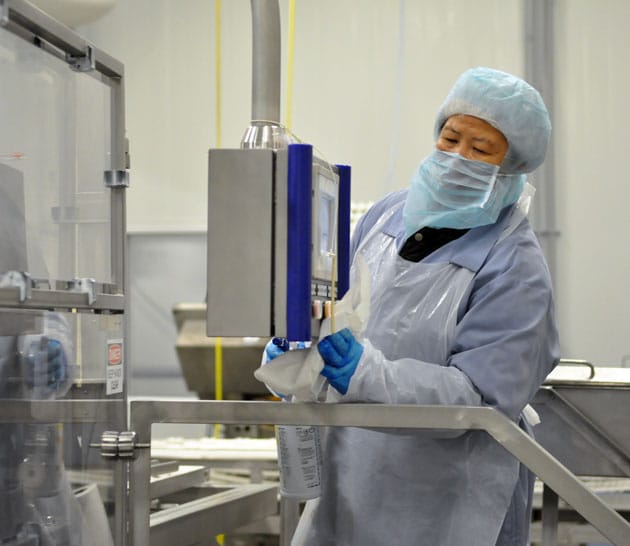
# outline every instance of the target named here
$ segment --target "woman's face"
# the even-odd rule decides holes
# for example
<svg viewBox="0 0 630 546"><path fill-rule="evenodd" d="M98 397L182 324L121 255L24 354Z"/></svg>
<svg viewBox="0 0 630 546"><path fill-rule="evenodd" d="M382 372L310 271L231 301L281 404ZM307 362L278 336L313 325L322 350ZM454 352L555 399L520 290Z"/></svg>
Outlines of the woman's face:
<svg viewBox="0 0 630 546"><path fill-rule="evenodd" d="M436 143L436 148L446 152L457 153L467 159L481 161L500 166L508 150L508 142L504 135L498 130L482 119L467 115L453 115L446 120Z"/></svg>

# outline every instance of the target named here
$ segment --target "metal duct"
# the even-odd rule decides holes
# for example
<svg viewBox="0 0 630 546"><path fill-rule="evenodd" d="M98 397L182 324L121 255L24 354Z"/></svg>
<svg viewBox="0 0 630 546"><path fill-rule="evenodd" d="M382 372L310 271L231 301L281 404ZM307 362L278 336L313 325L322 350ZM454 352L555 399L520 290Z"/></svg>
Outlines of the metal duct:
<svg viewBox="0 0 630 546"><path fill-rule="evenodd" d="M281 39L280 14L278 0L251 0L252 24L253 37L252 44L252 120L241 141L241 148L271 148L276 149L286 147L288 141L285 130L280 124L281 70Z"/></svg>

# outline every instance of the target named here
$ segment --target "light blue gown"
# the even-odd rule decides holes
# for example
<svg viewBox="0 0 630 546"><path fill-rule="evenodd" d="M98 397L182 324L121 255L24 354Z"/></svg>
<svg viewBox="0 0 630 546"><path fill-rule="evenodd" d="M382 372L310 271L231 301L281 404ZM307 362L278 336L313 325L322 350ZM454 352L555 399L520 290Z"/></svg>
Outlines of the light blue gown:
<svg viewBox="0 0 630 546"><path fill-rule="evenodd" d="M360 341L365 349L343 402L492 406L529 429L522 412L560 356L549 273L541 251L528 221L515 206L504 210L496 224L475 228L415 264L397 255L404 241L402 211L406 190L390 194L371 208L358 224L353 241L353 254L361 253L369 265L372 284L370 320ZM528 537L533 477L517 460L485 432L378 430L332 427L323 434L323 473L322 496L309 504L291 544L302 546L380 546L392 544L412 546L525 546Z"/></svg>

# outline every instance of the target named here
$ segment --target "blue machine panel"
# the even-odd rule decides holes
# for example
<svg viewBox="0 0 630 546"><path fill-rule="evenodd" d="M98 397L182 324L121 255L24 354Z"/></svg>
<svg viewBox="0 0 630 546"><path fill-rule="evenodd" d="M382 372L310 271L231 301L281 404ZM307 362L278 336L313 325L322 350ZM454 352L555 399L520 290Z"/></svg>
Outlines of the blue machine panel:
<svg viewBox="0 0 630 546"><path fill-rule="evenodd" d="M293 144L288 146L288 168L287 203L288 207L287 232L287 337L289 341L311 340L311 282L312 260L311 250L312 236L312 177L313 149L311 145L303 144Z"/></svg>

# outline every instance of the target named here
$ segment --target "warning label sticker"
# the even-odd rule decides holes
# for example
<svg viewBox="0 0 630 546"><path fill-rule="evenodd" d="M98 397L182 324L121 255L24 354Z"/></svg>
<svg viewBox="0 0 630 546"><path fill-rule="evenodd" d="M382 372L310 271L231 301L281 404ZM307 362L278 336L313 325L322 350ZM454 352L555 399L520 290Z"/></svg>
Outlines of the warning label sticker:
<svg viewBox="0 0 630 546"><path fill-rule="evenodd" d="M106 394L110 395L124 392L123 391L123 370L124 360L123 339L117 339L115 340L108 340L107 345L106 387Z"/></svg>

